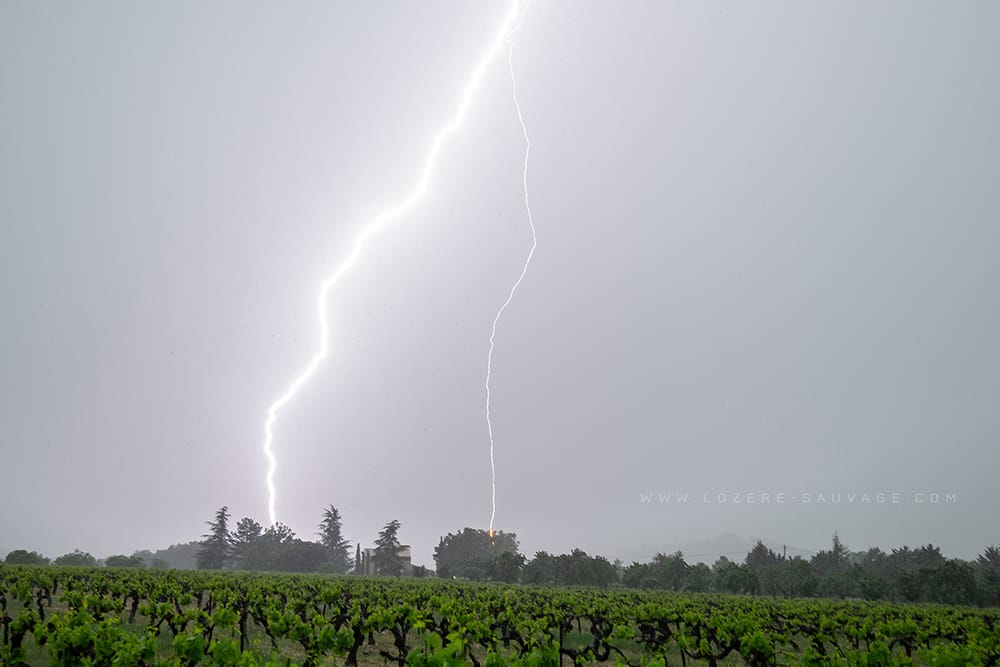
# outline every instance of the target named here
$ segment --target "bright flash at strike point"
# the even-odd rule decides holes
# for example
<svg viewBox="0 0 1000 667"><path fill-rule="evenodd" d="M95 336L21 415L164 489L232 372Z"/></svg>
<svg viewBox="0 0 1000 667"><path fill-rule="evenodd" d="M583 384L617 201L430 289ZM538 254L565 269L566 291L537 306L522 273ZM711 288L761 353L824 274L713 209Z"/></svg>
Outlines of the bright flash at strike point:
<svg viewBox="0 0 1000 667"><path fill-rule="evenodd" d="M363 228L355 239L352 251L346 258L321 284L317 301L317 307L320 324L320 347L302 373L296 377L283 394L270 405L265 425L265 439L263 450L269 463L266 479L269 496L268 505L270 524L276 524L276 490L273 478L277 467L277 459L273 450L274 428L279 411L295 397L301 387L309 380L329 352L329 325L326 313L326 302L332 289L360 257L366 241L376 232L414 206L426 193L431 174L444 141L461 126L470 105L473 95L478 87L489 64L506 43L516 20L523 16L523 11L519 15L520 0L514 0L496 36L474 70L465 88L459 105L451 121L436 134L432 141L421 177L412 192L400 203L394 207L386 209Z"/></svg>

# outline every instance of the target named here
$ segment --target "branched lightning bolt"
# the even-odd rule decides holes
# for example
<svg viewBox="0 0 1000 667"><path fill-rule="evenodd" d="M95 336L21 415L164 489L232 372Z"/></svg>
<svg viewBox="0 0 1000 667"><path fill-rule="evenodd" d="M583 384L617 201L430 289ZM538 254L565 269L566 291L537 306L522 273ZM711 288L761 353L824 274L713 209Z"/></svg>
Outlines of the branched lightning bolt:
<svg viewBox="0 0 1000 667"><path fill-rule="evenodd" d="M327 355L329 348L329 326L325 306L332 289L349 269L358 261L367 240L388 223L402 215L424 196L439 153L445 140L460 127L487 67L508 40L514 24L523 14L518 12L522 0L513 0L510 11L505 18L495 38L477 65L464 91L459 105L451 121L436 134L432 141L421 177L412 192L397 206L385 210L364 227L355 239L352 251L347 257L322 283L318 294L317 307L320 324L320 347L303 372L291 383L287 389L269 408L265 426L265 439L263 450L269 463L266 479L269 496L268 504L269 518L272 525L276 524L276 491L274 481L277 462L273 449L274 427L279 411L294 398L299 390L310 378Z"/></svg>
<svg viewBox="0 0 1000 667"><path fill-rule="evenodd" d="M492 360L495 344L496 329L501 316L511 302L527 271L537 244L536 232L529 201L528 186L528 168L531 145L517 96L517 84L513 62L514 42L507 38L508 50L508 61L512 85L512 95L515 108L525 142L525 152L523 162L522 182L524 194L524 202L532 238L532 244L527 255L520 274L512 286L506 299L497 312L492 324L487 361L487 370L485 383L486 391L486 416L490 445L491 487L491 514L488 534L493 537L496 511L496 474L494 454L495 444L491 416L491 394L490 381L492 373ZM511 36L521 28L521 22L528 8L527 2L517 26L511 32Z"/></svg>

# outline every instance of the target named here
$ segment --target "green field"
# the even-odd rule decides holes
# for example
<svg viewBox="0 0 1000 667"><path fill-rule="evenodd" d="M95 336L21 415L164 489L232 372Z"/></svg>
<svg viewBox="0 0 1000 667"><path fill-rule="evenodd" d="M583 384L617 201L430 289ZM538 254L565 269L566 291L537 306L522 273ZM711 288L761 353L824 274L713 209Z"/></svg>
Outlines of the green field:
<svg viewBox="0 0 1000 667"><path fill-rule="evenodd" d="M1000 610L961 607L587 589L549 588L370 577L0 566L1 665L390 665L498 667L505 664L538 667L561 665L701 666L730 665L842 665L872 667L883 665L996 666L1000 660Z"/></svg>

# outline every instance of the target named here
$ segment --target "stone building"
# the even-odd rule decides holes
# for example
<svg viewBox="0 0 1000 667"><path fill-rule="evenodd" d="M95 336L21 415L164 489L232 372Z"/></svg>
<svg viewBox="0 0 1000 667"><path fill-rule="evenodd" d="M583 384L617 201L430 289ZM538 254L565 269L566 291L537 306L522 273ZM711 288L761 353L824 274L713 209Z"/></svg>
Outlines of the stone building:
<svg viewBox="0 0 1000 667"><path fill-rule="evenodd" d="M410 545L401 545L397 553L397 557L401 562L403 566L402 575L407 576L412 575L411 549ZM368 575L376 575L374 558L376 549L372 548L367 548L362 551L362 573Z"/></svg>

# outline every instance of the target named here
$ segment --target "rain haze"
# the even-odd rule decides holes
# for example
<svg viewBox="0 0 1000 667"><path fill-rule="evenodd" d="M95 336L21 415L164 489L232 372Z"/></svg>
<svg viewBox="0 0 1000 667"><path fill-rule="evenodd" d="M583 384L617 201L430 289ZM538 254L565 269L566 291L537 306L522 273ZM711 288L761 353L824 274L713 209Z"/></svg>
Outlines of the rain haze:
<svg viewBox="0 0 1000 667"><path fill-rule="evenodd" d="M1000 5L992 2L582 2L534 0L513 40L518 95L531 143L528 184L539 244L526 276L497 329L492 381L498 529L517 533L522 552L584 550L629 560L671 550L722 552L755 538L808 551L826 548L835 532L852 549L934 543L947 555L969 558L997 540L1000 409L1000 77ZM217 508L268 522L264 422L269 406L303 370L320 344L316 300L320 283L348 254L360 228L415 187L435 133L451 120L470 75L508 12L508 3L7 3L0 10L0 341L0 550L35 549L52 557L79 548L102 556L199 539ZM491 324L532 244L522 188L524 150L505 49L490 62L461 127L443 146L423 200L375 236L327 301L331 354L279 416L275 429L277 520L312 540L324 505L340 508L346 538L369 547L382 525L395 518L416 562L429 565L440 535L489 524L491 488L484 382Z"/></svg>

